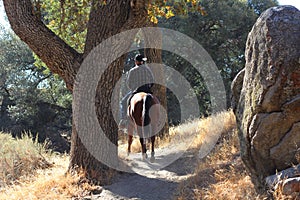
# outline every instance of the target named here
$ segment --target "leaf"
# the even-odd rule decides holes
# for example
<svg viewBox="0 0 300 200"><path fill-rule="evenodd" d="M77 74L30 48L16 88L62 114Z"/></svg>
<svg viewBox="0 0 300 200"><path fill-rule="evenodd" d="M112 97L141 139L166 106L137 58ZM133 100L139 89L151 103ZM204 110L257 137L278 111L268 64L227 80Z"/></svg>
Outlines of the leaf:
<svg viewBox="0 0 300 200"><path fill-rule="evenodd" d="M158 21L157 17L153 16L152 16L150 20L152 20L150 21L156 24L158 23Z"/></svg>
<svg viewBox="0 0 300 200"><path fill-rule="evenodd" d="M173 10L168 10L168 11L165 16L167 20L168 19L172 17L176 15L171 11Z"/></svg>

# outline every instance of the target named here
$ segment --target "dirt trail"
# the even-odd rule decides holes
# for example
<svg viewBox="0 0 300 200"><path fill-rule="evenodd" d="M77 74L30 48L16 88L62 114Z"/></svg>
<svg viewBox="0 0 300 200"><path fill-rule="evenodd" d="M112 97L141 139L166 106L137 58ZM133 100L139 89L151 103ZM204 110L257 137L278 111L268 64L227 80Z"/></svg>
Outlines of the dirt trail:
<svg viewBox="0 0 300 200"><path fill-rule="evenodd" d="M131 174L125 173L117 178L113 184L107 186L103 186L103 190L100 194L88 197L84 199L111 200L139 200L137 199L146 200L151 200L155 199L164 200L172 199L172 198L178 187L179 183L192 175L194 170L197 163L197 154L191 151L187 151L182 154L180 158L175 161L168 166L162 169L158 170L143 170L140 174L134 173ZM137 153L130 156L130 158L134 165L141 165L140 167L144 169L147 162L141 160L141 154ZM165 156L165 153L171 154L175 152L165 152L169 150L158 149L156 158L159 163L159 159L163 160L163 154L159 154L160 151L163 151Z"/></svg>
<svg viewBox="0 0 300 200"><path fill-rule="evenodd" d="M177 192L180 183L193 175L194 171L199 159L204 158L212 149L215 145L224 127L208 126L210 134L206 134L201 138L203 142L198 150L190 150L191 145L195 140L196 133L198 133L198 123L194 131L190 130L194 127L188 127L189 132L184 131L184 137L180 134L175 135L171 142L167 146L155 149L155 163L150 163L148 158L146 161L142 160L141 152L132 154L128 157L126 151L127 145L125 144L126 148L119 148L119 155L130 169L138 173L126 174L120 175L117 180L115 180L113 184L107 186L103 186L101 193L92 197L86 198L86 199L125 200L167 200L172 199ZM188 124L185 126L193 126ZM211 121L217 120L216 118ZM216 123L211 123L215 125Z"/></svg>

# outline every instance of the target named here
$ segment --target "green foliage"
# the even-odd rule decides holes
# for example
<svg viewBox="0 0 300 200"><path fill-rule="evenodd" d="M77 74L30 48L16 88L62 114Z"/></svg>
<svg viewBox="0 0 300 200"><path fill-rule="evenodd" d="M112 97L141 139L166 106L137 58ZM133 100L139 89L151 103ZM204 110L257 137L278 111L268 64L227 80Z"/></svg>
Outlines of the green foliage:
<svg viewBox="0 0 300 200"><path fill-rule="evenodd" d="M52 0L45 0L41 1L35 1L35 8L41 16L45 23L50 29L64 40L68 44L79 52L83 52L87 28L87 24L89 19L89 14L93 1L91 0L79 0L75 1L67 0L62 0L58 1ZM186 15L191 12L199 12L205 15L205 12L200 5L199 0L150 0L146 6L148 13L149 18L152 22L157 23L158 21L158 17L164 17L168 19L176 15ZM107 0L98 0L98 3L107 4ZM40 66L44 66L39 60L38 65Z"/></svg>
<svg viewBox="0 0 300 200"><path fill-rule="evenodd" d="M37 68L34 64L34 59L31 50L11 32L2 28L2 34L0 40L0 112L1 119L0 124L0 129L10 131L15 135L19 135L23 130L30 130L35 133L38 132L44 132L45 125L49 129L52 125L48 123L54 123L56 118L59 122L61 122L55 125L62 124L64 130L68 130L71 126L71 119L69 118L71 111L71 103L72 97L70 92L66 89L63 81L58 76L54 76L52 73L44 74L45 68ZM43 140L47 137L41 133L41 140Z"/></svg>
<svg viewBox="0 0 300 200"><path fill-rule="evenodd" d="M58 36L62 39L69 45L77 51L82 53L84 49L87 30L87 26L88 20L91 4L91 0L80 0L76 1L64 0L59 1L51 0L45 0L41 1L36 1L34 5L36 10L37 10L43 21L47 26L50 29ZM37 57L39 56L34 55L35 62L34 64L39 68L43 68L46 75L51 73L45 64Z"/></svg>
<svg viewBox="0 0 300 200"><path fill-rule="evenodd" d="M259 15L265 10L270 7L276 6L278 5L278 1L276 0L249 0L247 1L250 8L251 7L254 11L255 13Z"/></svg>
<svg viewBox="0 0 300 200"><path fill-rule="evenodd" d="M248 1L232 0L203 0L201 4L207 15L203 15L199 13L189 13L187 17L176 16L168 20L160 18L159 26L174 29L188 35L202 45L212 58L216 64L223 79L227 94L227 98L228 106L230 106L230 86L232 81L238 72L244 67L245 61L244 54L247 36L258 17L258 14L270 6L274 6L274 1L270 0L263 0L264 4L255 4L259 1L252 2L251 6ZM179 56L164 52L163 55L163 59L166 64L173 67L188 79L198 97L199 106L201 106L200 111L205 115L209 113L210 107L210 96L202 77L197 71L193 70L192 66ZM174 99L169 99L171 107L175 103L176 103ZM170 112L170 115L175 117L179 114ZM175 105L173 111L177 109L178 105Z"/></svg>
<svg viewBox="0 0 300 200"><path fill-rule="evenodd" d="M68 44L79 52L83 52L86 33L86 29L90 10L90 5L89 0L80 0L74 1L66 0L62 1L48 0L44 0L41 4L41 10L44 21L53 32L59 36Z"/></svg>
<svg viewBox="0 0 300 200"><path fill-rule="evenodd" d="M30 88L33 83L32 82L36 73L33 73L31 77L27 72L31 70L33 61L31 54L26 45L20 42L12 33L7 31L3 31L2 37L0 41L0 52L1 50L0 59L0 96L2 100L1 105L2 117L5 119L3 125L5 125L8 121L7 117L8 113L8 109L16 104L15 100L24 95L26 90Z"/></svg>
<svg viewBox="0 0 300 200"><path fill-rule="evenodd" d="M7 31L6 34L2 34L2 40L0 40L0 51L2 52L0 56L1 57L0 62L1 67L0 71L2 95L6 92L14 102L14 104L17 104L17 101L21 100L20 104L32 104L36 101L42 100L47 101L50 103L61 105L62 106L70 103L64 102L70 98L70 94L64 89L64 85L62 80L58 76L54 76L50 73L51 74L43 74L44 68L37 68L33 65L34 61L31 50L22 42L11 32ZM21 113L25 113L22 109Z"/></svg>
<svg viewBox="0 0 300 200"><path fill-rule="evenodd" d="M229 96L230 85L232 80L244 64L244 52L247 35L259 14L265 9L276 4L276 0L219 0L149 0L146 6L149 18L152 22L157 23L164 24L163 26L177 30L190 36L201 44L207 50L214 60L223 76L225 85ZM93 5L98 2L105 6L109 2L105 0L77 0L79 1L63 0L58 1L50 0L36 0L34 3L36 13L40 15L43 20L51 30L63 39L68 44L78 51L83 52L90 10ZM168 64L185 75L190 82L198 96L199 105L203 105L202 112L206 114L209 109L208 102L210 102L210 98L204 82L200 74L195 73L191 67L181 68L190 65L180 58L174 59L174 55L164 54ZM62 84L57 84L55 87L56 80L51 78L47 80L42 89L49 87L56 94L62 92L61 88ZM64 95L65 100L59 98L55 95L45 94L45 98L65 106L70 98L70 95ZM36 60L35 64L45 75L51 75L51 73L42 62ZM43 90L39 91L44 94Z"/></svg>
<svg viewBox="0 0 300 200"><path fill-rule="evenodd" d="M0 187L11 183L16 180L22 176L32 174L36 169L49 167L50 165L44 157L47 153L46 147L47 143L39 144L37 139L35 140L28 134L24 134L20 139L14 139L11 135L0 132Z"/></svg>
<svg viewBox="0 0 300 200"><path fill-rule="evenodd" d="M162 17L168 19L177 15L181 15L185 16L189 13L197 12L202 14L203 15L207 14L200 4L201 1L197 0L153 0L151 1L150 1L148 6L147 8L149 17L152 22L157 23L158 23L158 17Z"/></svg>

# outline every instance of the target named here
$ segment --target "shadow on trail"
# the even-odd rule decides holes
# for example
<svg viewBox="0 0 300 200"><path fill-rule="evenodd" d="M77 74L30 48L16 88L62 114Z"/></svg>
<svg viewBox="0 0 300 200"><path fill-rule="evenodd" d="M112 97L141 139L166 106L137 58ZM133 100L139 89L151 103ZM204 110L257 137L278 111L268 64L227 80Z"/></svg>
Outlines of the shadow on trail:
<svg viewBox="0 0 300 200"><path fill-rule="evenodd" d="M149 200L158 199L163 199L167 200L172 198L177 189L180 182L186 179L189 175L193 174L197 161L195 153L187 151L179 158L169 165L160 170L147 170L141 175L134 173L126 173L122 174L115 180L113 184L103 187L103 191L95 199L124 199L122 200L133 199ZM138 159L136 159L131 162L137 162ZM173 156L171 155L165 155L168 156Z"/></svg>
<svg viewBox="0 0 300 200"><path fill-rule="evenodd" d="M190 151L187 151L178 159L174 162L172 163L168 166L163 169L174 173L175 173L179 176L183 176L188 175L194 173L195 167L197 166L198 162L198 160L194 152ZM180 167L177 166L180 165Z"/></svg>
<svg viewBox="0 0 300 200"><path fill-rule="evenodd" d="M140 199L144 200L163 199L171 199L173 195L173 191L175 191L179 183L174 182L159 180L161 179L150 178L136 174L126 174L127 178L122 178L117 182L109 186L104 186L104 191L100 194L99 199Z"/></svg>

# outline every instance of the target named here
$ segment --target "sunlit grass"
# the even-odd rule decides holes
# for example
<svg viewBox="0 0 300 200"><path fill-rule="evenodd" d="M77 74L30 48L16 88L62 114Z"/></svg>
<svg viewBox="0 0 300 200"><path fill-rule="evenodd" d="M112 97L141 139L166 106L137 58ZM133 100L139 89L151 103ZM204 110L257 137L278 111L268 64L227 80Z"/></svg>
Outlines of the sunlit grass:
<svg viewBox="0 0 300 200"><path fill-rule="evenodd" d="M230 111L225 111L213 115L207 118L199 118L192 120L187 121L177 126L170 127L168 134L163 134L163 137L156 137L155 149L156 148L168 147L170 144L179 143L178 141L191 140L191 144L188 144L190 148L199 148L204 142L208 142L217 136L217 137L229 131L235 127L235 118L234 114ZM140 143L138 137L135 137L131 146L131 152L140 152L141 150ZM127 137L126 133L120 134L121 138L119 145L119 149L120 147L124 151L127 147Z"/></svg>
<svg viewBox="0 0 300 200"><path fill-rule="evenodd" d="M70 199L73 197L82 197L87 195L98 188L92 185L85 179L84 172L76 173L67 173L69 161L69 156L56 154L48 151L44 145L39 144L30 137L25 135L20 139L14 139L8 134L0 133L0 151L1 155L0 160L1 181L0 194L0 199L10 200L17 199L15 200L26 199L34 200L47 199Z"/></svg>
<svg viewBox="0 0 300 200"><path fill-rule="evenodd" d="M255 190L250 178L247 173L239 155L239 147L236 130L234 129L229 132L222 135L213 151L204 159L200 160L193 176L180 184L177 192L176 199L180 200L201 199L215 200L216 199L265 199L266 197L258 194Z"/></svg>
<svg viewBox="0 0 300 200"><path fill-rule="evenodd" d="M33 140L28 134L24 134L21 138L15 139L9 134L0 133L0 186L2 187L15 181L23 176L29 175L35 171L36 169L45 168L49 167L51 165L44 157L47 153L43 144L38 144L37 139Z"/></svg>
<svg viewBox="0 0 300 200"><path fill-rule="evenodd" d="M221 136L218 140L216 145L211 153L210 153L204 158L199 160L197 166L194 171L194 175L189 178L180 184L176 193L175 199L180 200L190 200L194 199L201 200L203 199L208 200L215 200L220 199L225 200L246 199L253 200L270 199L270 196L258 194L242 161L240 155L240 149L238 135L236 127L234 114L230 111L228 112L223 112L208 118L203 119L199 121L201 128L194 145L198 150L202 146L203 142L210 139L211 134L220 134ZM281 189L274 192L273 199L277 200L290 199L290 197L282 195ZM269 191L270 195L273 192Z"/></svg>

